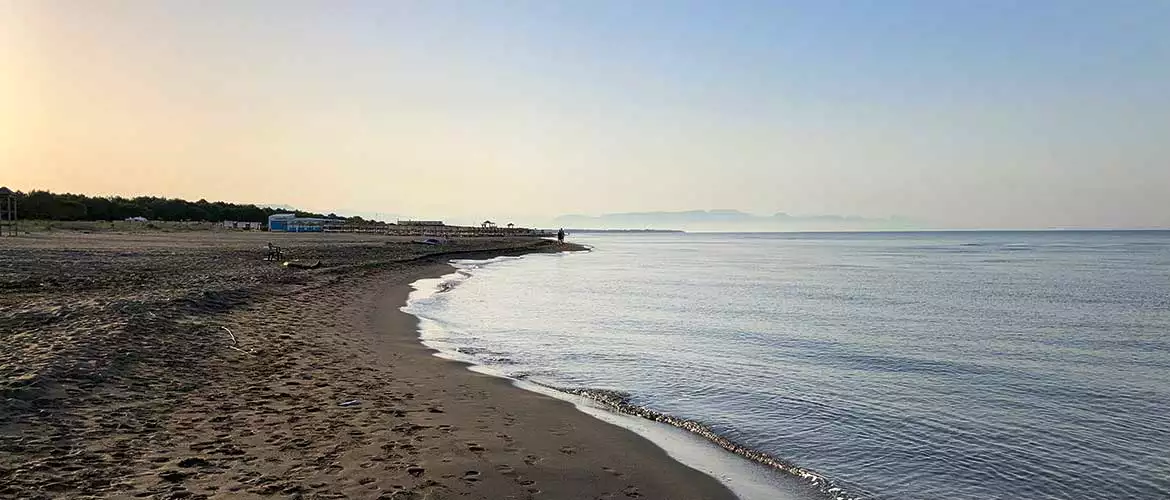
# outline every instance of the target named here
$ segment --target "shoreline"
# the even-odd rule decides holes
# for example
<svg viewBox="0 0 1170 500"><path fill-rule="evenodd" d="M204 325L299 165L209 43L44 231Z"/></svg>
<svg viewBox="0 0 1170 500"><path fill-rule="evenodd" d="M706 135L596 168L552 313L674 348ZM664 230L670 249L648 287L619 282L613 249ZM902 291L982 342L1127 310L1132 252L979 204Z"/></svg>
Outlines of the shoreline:
<svg viewBox="0 0 1170 500"><path fill-rule="evenodd" d="M571 403L577 410L612 425L634 432L662 448L676 461L717 479L742 500L767 500L824 499L849 500L853 498L839 485L822 475L726 438L702 423L629 403L625 396L609 390L558 387L525 378L515 378L496 370L489 364L480 364L473 356L446 345L446 341L427 340L424 328L419 324L419 341L441 358L462 364L469 370L509 381L514 387L548 396ZM446 284L459 276L468 280L479 267L497 263L496 259L466 259L471 271L452 262L449 273L419 280L412 285L415 289L402 310L413 315L410 311L412 301L457 288ZM527 259L539 255L525 255Z"/></svg>
<svg viewBox="0 0 1170 500"><path fill-rule="evenodd" d="M279 239L296 258L322 258L322 269L300 271L257 262L264 235L241 236L227 242L208 236L81 235L21 240L0 261L0 284L8 291L0 301L5 327L3 404L0 408L0 495L34 498L138 496L185 498L296 496L307 498L735 498L713 478L680 464L647 439L577 411L570 403L514 387L510 382L467 370L463 364L437 359L418 339L417 318L400 310L417 279L445 274L448 259L532 252L549 246L546 240L458 242L442 251L385 239L299 237Z"/></svg>
<svg viewBox="0 0 1170 500"><path fill-rule="evenodd" d="M422 352L436 362L500 390L502 394L501 399L516 397L515 393L524 394L523 398L534 406L544 407L546 413L558 413L559 419L574 420L574 432L593 435L576 436L584 441L594 441L618 437L618 447L628 446L633 449L621 450L624 455L639 455L638 461L647 459L652 461L665 460L682 468L682 476L671 478L671 482L689 483L697 476L702 476L711 481L719 480L676 459L657 443L621 425L606 421L581 410L575 402L558 396L524 388L515 384L517 380L475 370L479 365L462 360L444 356L442 350L426 345L419 336L419 317L404 310L409 304L410 295L418 289L416 285L423 281L439 279L452 273L458 269L447 262L435 263L434 272L426 273L414 280L396 285L388 294L387 306L404 316L413 333L411 340ZM737 499L732 493L721 485L713 490L708 486L699 489L701 496L686 496L689 489L693 494L696 490L688 488L672 493L648 494L644 491L639 495L651 498L720 498ZM459 259L474 260L495 258L502 255L479 255L475 256L460 256ZM593 498L583 492L577 496L551 496L555 498ZM628 493L624 496L635 498L640 496ZM598 428L592 430L593 424L600 424ZM583 422L577 417L586 417Z"/></svg>

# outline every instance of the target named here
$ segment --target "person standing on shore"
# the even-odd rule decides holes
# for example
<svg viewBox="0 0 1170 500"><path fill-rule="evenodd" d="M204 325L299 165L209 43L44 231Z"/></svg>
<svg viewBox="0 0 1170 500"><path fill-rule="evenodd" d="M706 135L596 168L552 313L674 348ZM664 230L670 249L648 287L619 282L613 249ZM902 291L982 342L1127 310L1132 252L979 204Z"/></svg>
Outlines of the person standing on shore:
<svg viewBox="0 0 1170 500"><path fill-rule="evenodd" d="M564 244L565 232L563 228L562 228L558 230L557 236L558 242Z"/></svg>

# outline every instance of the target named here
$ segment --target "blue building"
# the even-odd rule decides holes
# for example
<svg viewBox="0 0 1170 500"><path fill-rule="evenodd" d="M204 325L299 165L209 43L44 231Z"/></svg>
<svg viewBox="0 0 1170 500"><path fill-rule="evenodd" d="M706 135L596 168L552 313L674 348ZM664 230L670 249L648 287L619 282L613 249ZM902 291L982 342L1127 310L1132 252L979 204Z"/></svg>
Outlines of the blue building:
<svg viewBox="0 0 1170 500"><path fill-rule="evenodd" d="M323 232L326 226L340 224L345 221L337 219L318 218L298 217L294 214L285 214L277 214L271 215L268 219L268 227L269 231L282 232Z"/></svg>
<svg viewBox="0 0 1170 500"><path fill-rule="evenodd" d="M274 214L268 217L268 227L269 231L287 231L290 222L294 221L296 218L296 214L285 213L287 214Z"/></svg>

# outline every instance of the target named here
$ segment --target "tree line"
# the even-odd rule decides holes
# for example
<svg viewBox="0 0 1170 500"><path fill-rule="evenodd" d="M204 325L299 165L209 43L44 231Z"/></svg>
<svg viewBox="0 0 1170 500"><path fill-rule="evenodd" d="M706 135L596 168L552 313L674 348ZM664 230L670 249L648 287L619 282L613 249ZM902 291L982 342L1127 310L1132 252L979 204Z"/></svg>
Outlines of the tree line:
<svg viewBox="0 0 1170 500"><path fill-rule="evenodd" d="M29 219L63 221L107 221L141 217L151 220L172 221L203 221L212 222L233 221L266 222L269 216L278 213L295 213L300 217L334 218L345 219L334 214L325 215L297 210L286 210L247 204L228 203L220 201L212 202L202 199L195 202L180 199L145 196L129 198L117 196L104 197L65 193L61 194L34 190L27 193L18 191L14 193L17 202L18 214L21 219Z"/></svg>

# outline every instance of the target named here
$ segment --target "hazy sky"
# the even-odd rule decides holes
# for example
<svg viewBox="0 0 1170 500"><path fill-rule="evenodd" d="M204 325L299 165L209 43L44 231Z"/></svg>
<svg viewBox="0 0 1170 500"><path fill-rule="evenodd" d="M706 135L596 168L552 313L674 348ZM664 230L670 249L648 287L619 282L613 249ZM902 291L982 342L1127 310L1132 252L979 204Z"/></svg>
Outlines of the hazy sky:
<svg viewBox="0 0 1170 500"><path fill-rule="evenodd" d="M0 0L0 184L27 189L290 204L317 210L355 209L421 217L494 218L625 211L736 208L757 213L901 215L953 227L1170 226L1170 0L1140 0L651 2L467 1L394 2Z"/></svg>

